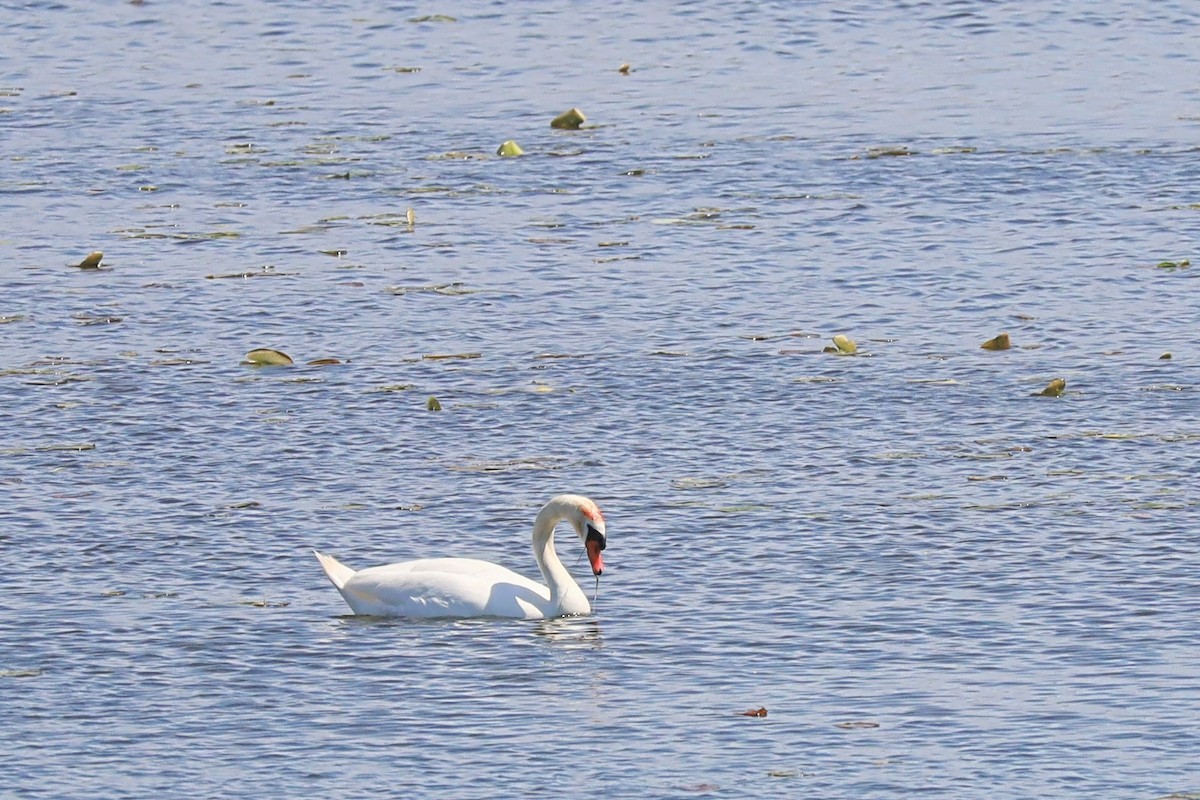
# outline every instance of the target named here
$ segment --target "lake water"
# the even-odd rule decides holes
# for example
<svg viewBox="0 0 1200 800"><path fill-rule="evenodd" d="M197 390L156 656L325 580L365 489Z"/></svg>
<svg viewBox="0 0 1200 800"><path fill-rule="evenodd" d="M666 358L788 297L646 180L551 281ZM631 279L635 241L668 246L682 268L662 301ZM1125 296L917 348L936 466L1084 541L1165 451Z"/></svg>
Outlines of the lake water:
<svg viewBox="0 0 1200 800"><path fill-rule="evenodd" d="M558 797L1177 798L1200 796L1200 300L1199 13L1191 3L829 3L245 4L0 3L0 795L24 798ZM317 547L357 567L441 554L483 557L535 575L528 534L538 506L564 490L590 495L607 513L609 544L594 617L544 622L354 619L309 552ZM240 362L259 346L286 351L296 366L255 369ZM592 594L582 547L560 535L560 553ZM549 119L575 105L589 116L582 131L551 130ZM822 353L837 333L857 341L857 356ZM990 353L979 344L1005 330L1013 349ZM105 252L102 270L72 267L94 249ZM525 148L520 159L494 156L508 138ZM1061 376L1062 397L1036 396Z"/></svg>

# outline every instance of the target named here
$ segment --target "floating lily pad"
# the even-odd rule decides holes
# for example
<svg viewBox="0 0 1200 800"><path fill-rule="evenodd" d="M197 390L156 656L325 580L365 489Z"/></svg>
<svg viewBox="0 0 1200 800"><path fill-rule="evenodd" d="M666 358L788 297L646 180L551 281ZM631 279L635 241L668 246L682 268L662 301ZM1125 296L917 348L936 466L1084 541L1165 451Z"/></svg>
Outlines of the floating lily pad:
<svg viewBox="0 0 1200 800"><path fill-rule="evenodd" d="M344 362L336 358L317 358L319 359L314 359L307 362L308 366L325 366L340 365Z"/></svg>
<svg viewBox="0 0 1200 800"><path fill-rule="evenodd" d="M8 324L24 320L25 316L21 314L15 314L13 315L0 315L0 324Z"/></svg>
<svg viewBox="0 0 1200 800"><path fill-rule="evenodd" d="M280 351L268 348L260 348L249 351L245 356L247 363L256 366L281 366L290 365L294 363L292 358L286 354Z"/></svg>
<svg viewBox="0 0 1200 800"><path fill-rule="evenodd" d="M1186 268L1190 266L1190 260L1186 259L1182 259L1177 261L1169 260L1160 261L1156 264L1156 268L1174 271L1173 270Z"/></svg>
<svg viewBox="0 0 1200 800"><path fill-rule="evenodd" d="M442 406L439 400L434 396L430 396L426 403L426 410L437 412L442 411Z"/></svg>
<svg viewBox="0 0 1200 800"><path fill-rule="evenodd" d="M400 392L410 390L416 387L412 384L391 384L378 387L372 391L379 392Z"/></svg>
<svg viewBox="0 0 1200 800"><path fill-rule="evenodd" d="M1004 332L984 342L980 348L993 351L998 351L1010 349L1011 345L1009 334Z"/></svg>
<svg viewBox="0 0 1200 800"><path fill-rule="evenodd" d="M569 130L577 130L586 121L586 117L580 109L576 108L572 108L555 117L550 124L551 128Z"/></svg>
<svg viewBox="0 0 1200 800"><path fill-rule="evenodd" d="M1170 360L1174 356L1169 352L1164 352L1159 356L1159 360ZM0 321L3 321L3 318L0 318Z"/></svg>
<svg viewBox="0 0 1200 800"><path fill-rule="evenodd" d="M632 70L631 65L627 63L622 63L618 69L618 72L623 75L629 75Z"/></svg>

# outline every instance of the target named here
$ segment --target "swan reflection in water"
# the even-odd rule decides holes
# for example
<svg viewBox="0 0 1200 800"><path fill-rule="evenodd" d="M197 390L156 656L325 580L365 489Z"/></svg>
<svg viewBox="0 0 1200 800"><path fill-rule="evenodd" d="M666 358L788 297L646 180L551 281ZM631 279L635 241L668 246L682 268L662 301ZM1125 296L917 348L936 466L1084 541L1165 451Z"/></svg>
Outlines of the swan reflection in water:
<svg viewBox="0 0 1200 800"><path fill-rule="evenodd" d="M544 639L555 646L568 650L599 650L603 645L599 621L593 617L561 617L536 621L533 628L535 635Z"/></svg>

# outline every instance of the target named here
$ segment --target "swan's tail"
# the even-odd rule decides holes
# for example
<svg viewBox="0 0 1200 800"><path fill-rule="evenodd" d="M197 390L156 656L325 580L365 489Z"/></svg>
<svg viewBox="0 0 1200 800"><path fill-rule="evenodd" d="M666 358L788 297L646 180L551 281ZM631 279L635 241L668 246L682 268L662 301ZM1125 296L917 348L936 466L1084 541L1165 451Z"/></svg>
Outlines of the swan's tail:
<svg viewBox="0 0 1200 800"><path fill-rule="evenodd" d="M348 580L355 574L355 571L344 565L331 556L322 554L314 550L314 554L321 564L327 576L333 585L340 591Z"/></svg>

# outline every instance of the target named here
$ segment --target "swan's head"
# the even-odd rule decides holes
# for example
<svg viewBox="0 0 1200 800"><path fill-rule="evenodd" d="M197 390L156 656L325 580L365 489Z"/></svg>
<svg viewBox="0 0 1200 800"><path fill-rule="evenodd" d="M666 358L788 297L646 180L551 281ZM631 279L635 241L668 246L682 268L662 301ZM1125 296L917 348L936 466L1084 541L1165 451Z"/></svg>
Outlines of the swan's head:
<svg viewBox="0 0 1200 800"><path fill-rule="evenodd" d="M575 506L575 513L570 516L570 520L585 546L593 574L599 576L603 571L603 561L600 553L606 548L605 522L599 507L591 500L584 498L579 498L579 502Z"/></svg>

